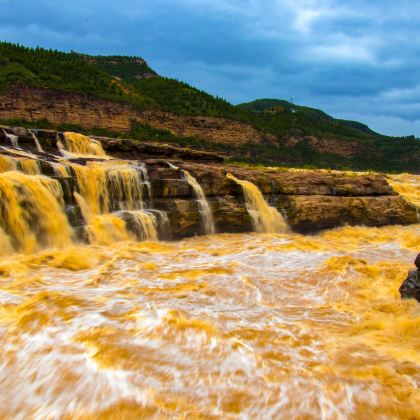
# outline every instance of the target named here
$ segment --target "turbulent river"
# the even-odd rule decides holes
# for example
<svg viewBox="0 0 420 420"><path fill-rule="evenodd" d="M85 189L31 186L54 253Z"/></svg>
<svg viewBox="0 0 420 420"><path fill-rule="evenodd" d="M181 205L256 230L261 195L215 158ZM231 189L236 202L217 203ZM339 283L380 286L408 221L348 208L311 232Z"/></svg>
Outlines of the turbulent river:
<svg viewBox="0 0 420 420"><path fill-rule="evenodd" d="M420 418L420 305L413 301L400 301L398 289L419 250L420 225L377 228L346 227L311 236L292 234L267 234L209 235L176 242L120 242L112 246L76 245L30 254L15 254L0 260L0 418L14 419L19 418L208 418ZM420 177L402 175L393 177L393 186L414 203L420 206Z"/></svg>

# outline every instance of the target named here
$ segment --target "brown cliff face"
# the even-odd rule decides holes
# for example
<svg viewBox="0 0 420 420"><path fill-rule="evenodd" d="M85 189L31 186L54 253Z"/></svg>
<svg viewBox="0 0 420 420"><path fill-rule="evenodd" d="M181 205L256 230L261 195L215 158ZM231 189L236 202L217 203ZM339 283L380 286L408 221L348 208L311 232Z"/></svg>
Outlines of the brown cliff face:
<svg viewBox="0 0 420 420"><path fill-rule="evenodd" d="M263 134L247 124L226 119L204 116L182 116L160 111L140 111L125 103L119 103L73 93L32 87L16 87L4 93L0 93L0 118L5 119L20 119L31 121L46 119L51 123L56 125L65 124L74 124L89 129L100 127L111 131L122 132L127 132L131 130L132 121L149 125L155 128L168 130L177 136L190 137L196 137L216 143L223 143L237 146L248 143L260 143L263 139Z"/></svg>
<svg viewBox="0 0 420 420"><path fill-rule="evenodd" d="M212 141L216 143L221 143L236 146L249 143L261 143L264 135L249 125L236 121L220 118L205 116L181 116L165 112L147 111L141 114L140 122L148 124L155 128L166 129L179 136L188 137L197 137Z"/></svg>
<svg viewBox="0 0 420 420"><path fill-rule="evenodd" d="M122 131L129 131L132 111L126 104L111 102L100 99L71 93L62 91L56 91L33 87L17 87L0 94L0 114L3 119L21 119L32 121L46 119L53 124L65 124L69 123L88 128L101 127L109 130Z"/></svg>

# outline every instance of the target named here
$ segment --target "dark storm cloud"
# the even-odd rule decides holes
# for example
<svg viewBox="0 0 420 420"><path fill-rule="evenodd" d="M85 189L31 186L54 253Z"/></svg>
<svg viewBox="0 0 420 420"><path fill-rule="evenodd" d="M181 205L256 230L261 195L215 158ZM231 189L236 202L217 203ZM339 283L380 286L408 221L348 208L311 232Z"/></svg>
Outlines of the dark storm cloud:
<svg viewBox="0 0 420 420"><path fill-rule="evenodd" d="M86 0L65 1L61 0L0 0L0 38L33 46L82 51L93 54L120 54L141 55L161 74L176 77L234 102L246 101L261 97L295 98L298 103L317 107L341 118L356 118L368 123L375 129L391 134L420 134L420 81L418 76L420 67L420 13L415 0L375 0L367 2L360 0L135 0L108 1Z"/></svg>

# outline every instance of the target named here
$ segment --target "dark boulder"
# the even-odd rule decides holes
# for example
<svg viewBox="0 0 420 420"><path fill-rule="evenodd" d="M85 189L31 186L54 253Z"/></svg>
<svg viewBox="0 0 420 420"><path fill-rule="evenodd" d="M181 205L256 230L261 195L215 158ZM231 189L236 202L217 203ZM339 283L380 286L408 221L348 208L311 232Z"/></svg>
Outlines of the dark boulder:
<svg viewBox="0 0 420 420"><path fill-rule="evenodd" d="M402 299L408 299L413 298L420 302L420 254L418 254L415 260L416 269L410 271L406 279L400 287L399 291Z"/></svg>
<svg viewBox="0 0 420 420"><path fill-rule="evenodd" d="M419 253L416 258L414 263L417 268L420 269L420 253Z"/></svg>

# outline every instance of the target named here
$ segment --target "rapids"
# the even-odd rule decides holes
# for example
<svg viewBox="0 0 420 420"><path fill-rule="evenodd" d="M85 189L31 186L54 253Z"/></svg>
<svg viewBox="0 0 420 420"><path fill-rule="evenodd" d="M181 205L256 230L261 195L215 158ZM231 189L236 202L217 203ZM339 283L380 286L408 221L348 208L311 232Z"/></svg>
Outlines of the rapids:
<svg viewBox="0 0 420 420"><path fill-rule="evenodd" d="M419 418L420 396L420 305L414 301L400 301L398 289L419 250L420 225L376 228L346 227L308 236L286 233L201 236L171 243L122 241L111 245L76 245L29 254L14 254L0 260L0 388L0 418L176 418L322 418L326 419L401 418ZM399 191L415 203L420 197L420 176L400 175L389 179ZM31 176L31 184L21 188L49 191L36 176ZM100 217L106 199L89 203ZM13 183L22 183L29 176L12 174Z"/></svg>

